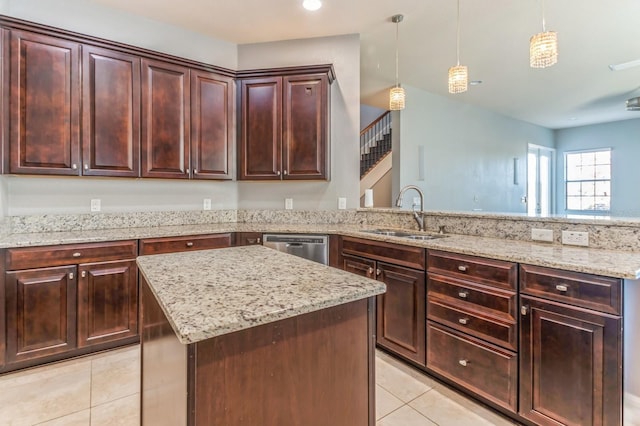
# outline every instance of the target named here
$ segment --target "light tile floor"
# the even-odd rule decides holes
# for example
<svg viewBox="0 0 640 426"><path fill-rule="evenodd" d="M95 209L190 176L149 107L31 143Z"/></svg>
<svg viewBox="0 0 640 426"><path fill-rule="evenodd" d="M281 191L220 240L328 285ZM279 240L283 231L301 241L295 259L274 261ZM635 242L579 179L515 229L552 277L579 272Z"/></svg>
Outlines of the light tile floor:
<svg viewBox="0 0 640 426"><path fill-rule="evenodd" d="M140 412L139 400L140 374L140 346L133 346L116 350L15 373L0 376L0 425L15 426L99 426L106 425L135 426L139 424ZM510 421L438 383L427 376L382 352L376 352L376 412L377 426L467 426L514 425Z"/></svg>
<svg viewBox="0 0 640 426"><path fill-rule="evenodd" d="M454 391L381 351L376 352L376 426L488 426L493 425L504 426L517 424Z"/></svg>

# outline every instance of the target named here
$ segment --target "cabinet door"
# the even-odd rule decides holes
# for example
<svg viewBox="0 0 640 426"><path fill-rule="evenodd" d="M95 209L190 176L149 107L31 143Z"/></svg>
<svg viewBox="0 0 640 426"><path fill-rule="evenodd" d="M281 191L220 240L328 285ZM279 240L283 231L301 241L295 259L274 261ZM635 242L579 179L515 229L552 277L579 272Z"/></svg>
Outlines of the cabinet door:
<svg viewBox="0 0 640 426"><path fill-rule="evenodd" d="M1 173L8 172L8 167L9 161L8 154L9 132L9 86L10 82L9 78L10 74L9 69L9 54L10 50L9 43L9 39L10 35L9 30L0 28L0 145L2 152ZM1 360L2 355L0 355Z"/></svg>
<svg viewBox="0 0 640 426"><path fill-rule="evenodd" d="M241 123L240 140L238 148L238 180L281 180L281 140L282 130L281 126L282 106L282 77L266 77L261 78L242 80L240 84Z"/></svg>
<svg viewBox="0 0 640 426"><path fill-rule="evenodd" d="M520 403L520 415L540 425L571 425L580 426L621 424L622 356L621 321L619 317L529 297L522 296L521 328Z"/></svg>
<svg viewBox="0 0 640 426"><path fill-rule="evenodd" d="M141 163L141 176L146 177L171 178L188 178L190 126L189 121L190 113L189 68L157 61L142 59L142 124L141 128L142 140Z"/></svg>
<svg viewBox="0 0 640 426"><path fill-rule="evenodd" d="M22 31L13 30L11 34L10 143L10 172L64 175L78 175L80 155L80 47L78 43Z"/></svg>
<svg viewBox="0 0 640 426"><path fill-rule="evenodd" d="M426 323L425 306L425 272L378 262L376 273L379 279L387 285L387 292L377 297L377 344L386 348L421 366L425 366L425 327Z"/></svg>
<svg viewBox="0 0 640 426"><path fill-rule="evenodd" d="M191 157L192 177L199 179L232 179L230 168L233 137L233 93L234 83L233 79L215 74L191 70Z"/></svg>
<svg viewBox="0 0 640 426"><path fill-rule="evenodd" d="M60 267L6 272L7 356L7 363L29 360L68 351L76 347L76 287L75 266Z"/></svg>
<svg viewBox="0 0 640 426"><path fill-rule="evenodd" d="M115 341L138 334L137 308L138 302L137 267L134 260L79 265L80 278L78 284L78 346L82 347L100 343Z"/></svg>
<svg viewBox="0 0 640 426"><path fill-rule="evenodd" d="M290 76L283 79L284 94L283 109L283 171L284 179L327 179L328 135L329 128L328 123L328 94L328 78L326 74L316 74L303 76Z"/></svg>
<svg viewBox="0 0 640 426"><path fill-rule="evenodd" d="M83 48L83 130L82 139L83 161L83 175L93 175L135 177L139 176L140 128L140 59L135 56L86 45Z"/></svg>

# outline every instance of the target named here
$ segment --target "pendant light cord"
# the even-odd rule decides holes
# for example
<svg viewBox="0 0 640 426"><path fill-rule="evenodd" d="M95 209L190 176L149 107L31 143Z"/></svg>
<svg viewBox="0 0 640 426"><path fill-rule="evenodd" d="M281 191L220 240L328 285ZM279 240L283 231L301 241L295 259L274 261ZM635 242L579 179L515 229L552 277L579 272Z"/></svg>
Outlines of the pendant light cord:
<svg viewBox="0 0 640 426"><path fill-rule="evenodd" d="M459 60L460 54L460 0L458 0L457 3L457 32L456 41L457 61L457 66L461 65Z"/></svg>
<svg viewBox="0 0 640 426"><path fill-rule="evenodd" d="M542 26L543 32L546 32L545 12L544 4L544 0L541 0L542 21Z"/></svg>
<svg viewBox="0 0 640 426"><path fill-rule="evenodd" d="M398 49L399 40L399 36L398 38L399 30L399 22L396 22L396 87L399 87L399 52L398 54L399 48Z"/></svg>

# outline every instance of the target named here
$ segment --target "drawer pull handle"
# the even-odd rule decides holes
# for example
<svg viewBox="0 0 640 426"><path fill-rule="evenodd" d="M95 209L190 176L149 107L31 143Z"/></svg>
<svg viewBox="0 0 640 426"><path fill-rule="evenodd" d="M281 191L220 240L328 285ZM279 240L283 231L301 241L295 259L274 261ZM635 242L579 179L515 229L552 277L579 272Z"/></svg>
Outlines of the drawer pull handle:
<svg viewBox="0 0 640 426"><path fill-rule="evenodd" d="M557 290L561 292L567 292L568 290L568 286L566 285L557 285L555 286L556 290Z"/></svg>
<svg viewBox="0 0 640 426"><path fill-rule="evenodd" d="M456 268L460 271L463 272L467 272L468 270L468 266L466 265L460 265Z"/></svg>
<svg viewBox="0 0 640 426"><path fill-rule="evenodd" d="M461 366L466 367L468 365L469 361L465 359L460 359L458 362Z"/></svg>
<svg viewBox="0 0 640 426"><path fill-rule="evenodd" d="M74 252L72 255L72 256L78 258L76 257L81 257L81 252Z"/></svg>
<svg viewBox="0 0 640 426"><path fill-rule="evenodd" d="M467 325L469 323L469 319L467 318L460 318L459 317L458 322L463 325Z"/></svg>
<svg viewBox="0 0 640 426"><path fill-rule="evenodd" d="M372 267L369 267L368 271L367 272L368 275L373 275L374 271Z"/></svg>
<svg viewBox="0 0 640 426"><path fill-rule="evenodd" d="M193 247L194 243L192 242L187 242L186 245L186 247Z"/></svg>
<svg viewBox="0 0 640 426"><path fill-rule="evenodd" d="M464 291L459 291L458 294L459 297L465 299L468 297L468 292Z"/></svg>

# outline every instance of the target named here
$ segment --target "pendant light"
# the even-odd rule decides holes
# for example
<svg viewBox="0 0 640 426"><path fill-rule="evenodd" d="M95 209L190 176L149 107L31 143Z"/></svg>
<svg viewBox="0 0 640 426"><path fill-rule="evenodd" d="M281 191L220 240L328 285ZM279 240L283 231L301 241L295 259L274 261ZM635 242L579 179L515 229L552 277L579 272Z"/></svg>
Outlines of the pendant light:
<svg viewBox="0 0 640 426"><path fill-rule="evenodd" d="M532 36L530 40L530 66L533 68L545 68L553 65L557 63L558 55L558 46L557 33L554 31L546 31L544 8L544 0L541 0L542 16L542 32Z"/></svg>
<svg viewBox="0 0 640 426"><path fill-rule="evenodd" d="M457 32L456 39L457 61L456 66L450 67L448 71L448 91L452 94L456 94L466 92L468 88L468 71L467 66L460 65L460 0L457 0Z"/></svg>
<svg viewBox="0 0 640 426"><path fill-rule="evenodd" d="M396 82L395 86L390 90L389 109L392 110L401 110L405 108L405 90L400 86L399 81L399 64L398 41L398 32L399 24L403 19L403 15L399 14L392 16L392 22L396 24Z"/></svg>

